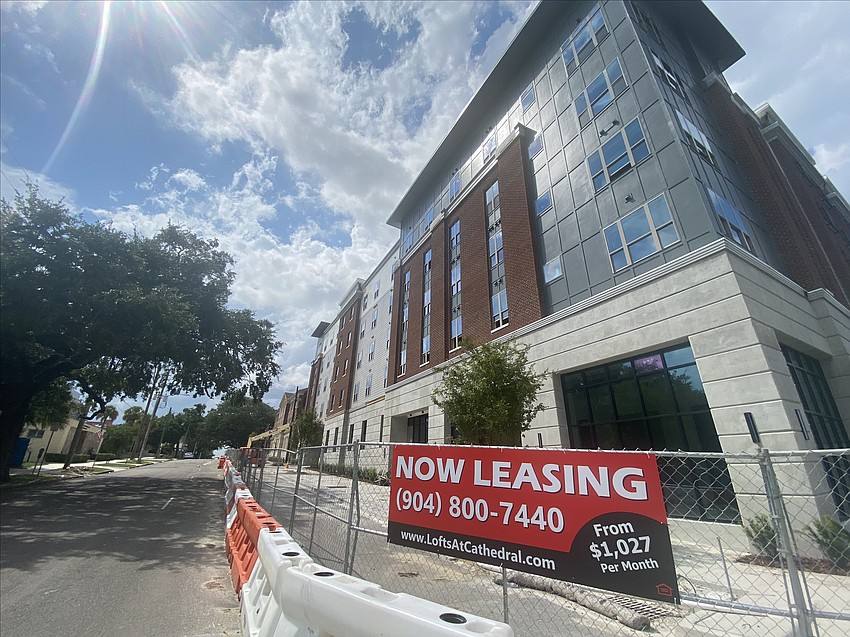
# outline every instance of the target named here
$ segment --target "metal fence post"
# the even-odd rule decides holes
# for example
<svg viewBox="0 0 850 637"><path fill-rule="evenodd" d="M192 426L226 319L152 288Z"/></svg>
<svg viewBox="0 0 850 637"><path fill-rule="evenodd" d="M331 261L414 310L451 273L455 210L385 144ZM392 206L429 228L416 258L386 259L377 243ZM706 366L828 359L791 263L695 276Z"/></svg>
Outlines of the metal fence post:
<svg viewBox="0 0 850 637"><path fill-rule="evenodd" d="M318 462L318 473L315 496L312 522L309 540L308 555L312 555L313 544L314 540L316 522L320 495L321 482L323 469L323 459L325 447L321 447L320 450Z"/></svg>
<svg viewBox="0 0 850 637"><path fill-rule="evenodd" d="M357 499L359 476L358 468L360 453L360 443L358 439L353 446L353 467L351 481L351 492L350 496L345 549L343 565L344 572L350 575L353 569L353 556L351 552L352 536L354 521L355 500ZM352 558L349 563L350 556Z"/></svg>
<svg viewBox="0 0 850 637"><path fill-rule="evenodd" d="M294 489L291 512L290 516L289 531L290 537L293 533L296 511L296 507L302 471L303 462L305 454L304 447L298 449L296 479Z"/></svg>
<svg viewBox="0 0 850 637"><path fill-rule="evenodd" d="M760 461L770 512L777 531L780 555L787 566L793 602L791 610L792 626L795 635L802 637L813 637L812 613L805 595L799 563L793 542L791 529L786 515L781 493L771 460L769 450L765 448L760 448Z"/></svg>
<svg viewBox="0 0 850 637"><path fill-rule="evenodd" d="M257 502L262 504L262 492L264 476L264 470L266 463L268 460L268 454L267 449L263 448L260 452L258 461L259 467L259 473L257 481L256 492L255 498Z"/></svg>
<svg viewBox="0 0 850 637"><path fill-rule="evenodd" d="M272 512L276 495L278 484L279 473L281 465L279 460L276 468L274 483L270 504L268 508L269 512L273 514ZM288 449L284 453L288 454Z"/></svg>

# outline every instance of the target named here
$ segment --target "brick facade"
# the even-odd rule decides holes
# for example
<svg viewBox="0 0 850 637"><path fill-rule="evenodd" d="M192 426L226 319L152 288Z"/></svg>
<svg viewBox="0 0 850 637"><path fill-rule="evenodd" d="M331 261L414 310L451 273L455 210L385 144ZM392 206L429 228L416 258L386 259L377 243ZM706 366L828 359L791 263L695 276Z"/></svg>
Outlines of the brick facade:
<svg viewBox="0 0 850 637"><path fill-rule="evenodd" d="M460 220L462 336L476 343L486 342L538 320L542 315L541 293L536 263L523 135L517 135L502 151L496 163L473 188L468 191L448 216L436 222L429 236L404 262L395 275L388 386L398 382L403 294L402 288L405 272L410 272L406 378L460 354L463 350L450 351L450 227ZM490 272L485 192L497 179L499 183L506 285L509 311L509 324L501 329L492 331ZM424 255L430 249L432 254L431 301L431 353L429 363L421 364L423 312Z"/></svg>
<svg viewBox="0 0 850 637"><path fill-rule="evenodd" d="M713 81L705 91L706 101L713 112L723 135L728 140L734 157L739 165L765 221L769 234L784 265L785 274L806 290L827 288L846 306L850 301L829 259L838 261L840 254L829 255L820 239L805 208L797 197L773 151L763 135L756 119L736 104L730 90L721 81Z"/></svg>
<svg viewBox="0 0 850 637"><path fill-rule="evenodd" d="M350 408L354 367L359 335L360 310L362 303L362 291L353 296L343 309L340 315L340 324L337 336L337 344L331 370L330 397L326 413L328 417L332 417Z"/></svg>

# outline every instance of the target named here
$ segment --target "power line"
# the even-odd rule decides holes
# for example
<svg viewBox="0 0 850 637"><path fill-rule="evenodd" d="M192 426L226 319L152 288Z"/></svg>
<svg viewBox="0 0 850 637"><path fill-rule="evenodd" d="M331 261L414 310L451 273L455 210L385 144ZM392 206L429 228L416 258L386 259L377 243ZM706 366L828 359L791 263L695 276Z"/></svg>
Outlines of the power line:
<svg viewBox="0 0 850 637"><path fill-rule="evenodd" d="M0 139L7 148L15 161L24 173L27 179L27 181L31 183L32 181L27 171L18 159L13 150L4 137L0 133Z"/></svg>

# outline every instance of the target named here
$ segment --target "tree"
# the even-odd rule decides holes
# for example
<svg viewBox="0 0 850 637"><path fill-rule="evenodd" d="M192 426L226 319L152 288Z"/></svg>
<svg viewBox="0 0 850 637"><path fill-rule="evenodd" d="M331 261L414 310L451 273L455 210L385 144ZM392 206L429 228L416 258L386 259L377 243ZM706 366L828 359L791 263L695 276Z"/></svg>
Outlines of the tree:
<svg viewBox="0 0 850 637"><path fill-rule="evenodd" d="M139 428L138 424L129 424L125 423L108 427L105 432L105 436L100 448L100 452L105 453L110 453L118 455L129 454L134 440L137 434Z"/></svg>
<svg viewBox="0 0 850 637"><path fill-rule="evenodd" d="M204 419L202 429L196 436L194 442L198 443L199 449L204 456L213 450L222 446L238 447L245 446L249 437L254 434L266 431L274 425L276 410L263 402L249 398L237 392L231 392L226 395L218 407L212 410Z"/></svg>
<svg viewBox="0 0 850 637"><path fill-rule="evenodd" d="M121 233L105 225L87 223L63 204L40 198L35 186L29 186L26 194L18 194L12 204L0 199L0 360L0 412L0 481L8 480L10 455L35 395L59 380L74 381L88 400L102 408L114 396L135 396L149 388L154 368L167 372L167 392L212 396L235 390L260 399L280 369L274 359L280 347L270 322L256 319L250 310L236 310L226 307L234 277L231 256L217 249L218 242L203 240L184 228L168 225L151 238ZM101 413L97 408L87 418L96 418Z"/></svg>
<svg viewBox="0 0 850 637"><path fill-rule="evenodd" d="M324 425L313 410L307 410L298 414L293 425L289 443L289 448L294 450L302 446L309 447L321 445Z"/></svg>
<svg viewBox="0 0 850 637"><path fill-rule="evenodd" d="M460 442L470 444L516 446L521 445L521 434L528 429L534 416L545 407L536 401L536 396L546 377L545 373L535 374L527 359L528 347L517 346L511 343L487 343L475 346L463 343L469 351L457 362L444 370L442 381L431 398L443 411L448 421L457 429Z"/></svg>

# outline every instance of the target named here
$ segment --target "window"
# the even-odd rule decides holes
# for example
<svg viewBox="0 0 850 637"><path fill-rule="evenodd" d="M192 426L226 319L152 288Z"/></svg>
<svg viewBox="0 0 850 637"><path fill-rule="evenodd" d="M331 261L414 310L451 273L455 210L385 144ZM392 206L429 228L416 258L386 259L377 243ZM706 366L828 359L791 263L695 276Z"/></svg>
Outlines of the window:
<svg viewBox="0 0 850 637"><path fill-rule="evenodd" d="M367 428L367 420L363 420L361 426L361 432L360 441L362 442L366 440Z"/></svg>
<svg viewBox="0 0 850 637"><path fill-rule="evenodd" d="M362 321L361 320L360 327L360 337L361 339L364 338L365 334L365 323Z"/></svg>
<svg viewBox="0 0 850 637"><path fill-rule="evenodd" d="M453 176L450 183L449 189L449 193L450 201L453 201L459 193L461 189L461 177L459 172L456 172Z"/></svg>
<svg viewBox="0 0 850 637"><path fill-rule="evenodd" d="M720 444L691 347L682 345L564 375L561 379L571 444L573 448L649 450L720 451ZM658 465L668 516L709 521L738 522L740 518L730 477L724 462L720 459L674 458L657 457Z"/></svg>
<svg viewBox="0 0 850 637"><path fill-rule="evenodd" d="M333 380L336 381L338 377L339 367L335 365L334 367Z"/></svg>
<svg viewBox="0 0 850 637"><path fill-rule="evenodd" d="M588 157L588 166L595 191L599 191L611 181L624 174L632 167L647 157L650 153L638 119L634 119L622 130L615 134L613 138L602 146L601 150L597 150Z"/></svg>
<svg viewBox="0 0 850 637"><path fill-rule="evenodd" d="M613 271L618 271L679 241L678 235L664 195L660 195L641 207L625 216L604 230L609 256Z"/></svg>
<svg viewBox="0 0 850 637"><path fill-rule="evenodd" d="M544 282L547 283L559 278L563 275L561 261L560 257L556 257L556 258L546 263L543 268Z"/></svg>
<svg viewBox="0 0 850 637"><path fill-rule="evenodd" d="M434 206L430 206L426 211L424 216L423 227L424 231L428 229L434 218Z"/></svg>
<svg viewBox="0 0 850 637"><path fill-rule="evenodd" d="M386 349L389 350L390 346L391 335L391 331L389 327L387 330L386 337Z"/></svg>
<svg viewBox="0 0 850 637"><path fill-rule="evenodd" d="M388 310L388 314L392 314L393 306L393 292L391 289L389 293Z"/></svg>
<svg viewBox="0 0 850 637"><path fill-rule="evenodd" d="M336 427L334 431L334 445L335 447L338 443L339 439L339 427Z"/></svg>
<svg viewBox="0 0 850 637"><path fill-rule="evenodd" d="M461 289L461 275L460 264L458 260L451 268L450 285L450 293L452 296L458 294Z"/></svg>
<svg viewBox="0 0 850 637"><path fill-rule="evenodd" d="M638 22L644 30L666 50L666 48L660 31L656 25L649 17L634 1L631 5L635 13Z"/></svg>
<svg viewBox="0 0 850 637"><path fill-rule="evenodd" d="M374 308L372 312L371 323L371 328L373 329L376 327L377 323L378 311L378 307Z"/></svg>
<svg viewBox="0 0 850 637"><path fill-rule="evenodd" d="M586 126L594 117L602 112L610 103L626 89L627 85L618 60L616 58L603 72L589 84L585 92L580 93L574 103L580 127Z"/></svg>
<svg viewBox="0 0 850 637"><path fill-rule="evenodd" d="M457 349L460 345L460 340L462 337L462 316L458 316L451 321L450 342L450 350Z"/></svg>
<svg viewBox="0 0 850 637"><path fill-rule="evenodd" d="M359 383L355 383L353 390L352 399L353 402L357 402L359 397L359 393L360 385Z"/></svg>
<svg viewBox="0 0 850 637"><path fill-rule="evenodd" d="M368 357L368 360L371 361L374 359L375 347L375 341L373 337L370 342Z"/></svg>
<svg viewBox="0 0 850 637"><path fill-rule="evenodd" d="M383 383L383 387L386 388L388 383L388 368L386 365L384 371ZM383 415L382 418L383 420Z"/></svg>
<svg viewBox="0 0 850 637"><path fill-rule="evenodd" d="M351 340L352 332L349 331L347 334L346 343L346 347L349 347L351 344Z"/></svg>
<svg viewBox="0 0 850 637"><path fill-rule="evenodd" d="M425 275L431 271L432 257L432 250L428 249L425 253L423 259L423 268Z"/></svg>
<svg viewBox="0 0 850 637"><path fill-rule="evenodd" d="M570 39L564 42L561 48L563 60L568 74L572 74L580 64L586 60L595 49L598 44L608 35L608 29L600 9L597 8L574 32Z"/></svg>
<svg viewBox="0 0 850 637"><path fill-rule="evenodd" d="M503 241L501 228L498 231L492 234L489 239L489 249L490 267L492 268L503 262Z"/></svg>
<svg viewBox="0 0 850 637"><path fill-rule="evenodd" d="M330 429L325 432L325 446L328 446L329 444Z"/></svg>
<svg viewBox="0 0 850 637"><path fill-rule="evenodd" d="M690 103L688 96L684 89L684 85L679 77L666 62L659 57L653 52L652 55L658 73L671 89L688 103Z"/></svg>
<svg viewBox="0 0 850 637"><path fill-rule="evenodd" d="M364 295L363 300L363 310L367 309L368 303L368 296L366 295Z"/></svg>
<svg viewBox="0 0 850 637"><path fill-rule="evenodd" d="M548 190L538 197L535 204L535 211L538 216L552 207L552 195L550 190Z"/></svg>
<svg viewBox="0 0 850 637"><path fill-rule="evenodd" d="M34 439L39 439L43 438L45 433L43 429L32 429L27 432L27 438Z"/></svg>
<svg viewBox="0 0 850 637"><path fill-rule="evenodd" d="M687 140L693 149L702 157L711 164L716 166L716 159L713 153L708 139L702 131L680 112L677 110L678 119Z"/></svg>
<svg viewBox="0 0 850 637"><path fill-rule="evenodd" d="M366 397L370 396L372 387L372 374L370 373L367 377L365 383L365 388L364 392Z"/></svg>
<svg viewBox="0 0 850 637"><path fill-rule="evenodd" d="M499 188L498 181L495 181L485 192L486 211L488 216L494 214L496 210L500 208Z"/></svg>
<svg viewBox="0 0 850 637"><path fill-rule="evenodd" d="M528 152L529 158L532 158L542 151L543 147L543 135L538 132L529 144L528 148Z"/></svg>
<svg viewBox="0 0 850 637"><path fill-rule="evenodd" d="M380 280L379 280L375 282L374 291L374 299L378 299L380 292Z"/></svg>
<svg viewBox="0 0 850 637"><path fill-rule="evenodd" d="M403 286L403 292L407 293L409 291L410 283L410 270L406 271L404 275Z"/></svg>
<svg viewBox="0 0 850 637"><path fill-rule="evenodd" d="M754 247L748 231L744 216L738 209L733 206L726 200L711 189L707 189L717 220L721 227L723 234L737 243L749 251L755 253Z"/></svg>
<svg viewBox="0 0 850 637"><path fill-rule="evenodd" d="M430 360L430 335L425 335L422 339L422 348L421 363L422 365L427 364Z"/></svg>
<svg viewBox="0 0 850 637"><path fill-rule="evenodd" d="M406 362L407 356L406 350L402 350L400 354L399 376L405 375L406 371Z"/></svg>
<svg viewBox="0 0 850 637"><path fill-rule="evenodd" d="M482 148L483 161L485 164L491 159L495 156L497 146L497 142L496 133L494 132L487 139L484 144Z"/></svg>
<svg viewBox="0 0 850 637"><path fill-rule="evenodd" d="M455 247L459 245L460 235L460 222L456 221L450 228L450 246Z"/></svg>
<svg viewBox="0 0 850 637"><path fill-rule="evenodd" d="M347 373L348 364L348 360L345 360L344 362L342 375L345 376Z"/></svg>
<svg viewBox="0 0 850 637"><path fill-rule="evenodd" d="M362 351L358 351L357 360L357 366L356 364L357 369L360 369L362 364Z"/></svg>
<svg viewBox="0 0 850 637"><path fill-rule="evenodd" d="M506 291L507 290L503 289L496 293L491 297L492 317L492 329L497 329L507 324L508 322L508 309Z"/></svg>
<svg viewBox="0 0 850 637"><path fill-rule="evenodd" d="M535 95L533 83L528 86L528 87L522 94L521 99L521 103L523 112L527 111L535 102Z"/></svg>
<svg viewBox="0 0 850 637"><path fill-rule="evenodd" d="M842 423L840 414L819 360L782 344L780 346L793 381L799 395L808 425L818 449L836 449L850 447L850 439ZM845 519L850 518L850 457L839 455L828 455L821 458L821 464L824 470L831 493L839 514Z"/></svg>
<svg viewBox="0 0 850 637"><path fill-rule="evenodd" d="M351 422L349 426L348 444L349 444L353 443L354 435L354 431L355 423Z"/></svg>

